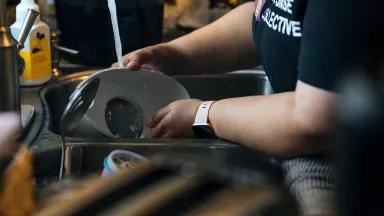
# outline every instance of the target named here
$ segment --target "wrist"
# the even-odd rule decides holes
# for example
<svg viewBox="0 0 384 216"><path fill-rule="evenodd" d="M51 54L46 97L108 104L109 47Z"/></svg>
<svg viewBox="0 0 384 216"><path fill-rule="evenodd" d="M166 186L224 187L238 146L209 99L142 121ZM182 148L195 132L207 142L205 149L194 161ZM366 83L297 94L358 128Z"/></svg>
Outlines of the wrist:
<svg viewBox="0 0 384 216"><path fill-rule="evenodd" d="M193 111L194 109L193 114L193 120L195 120L197 113L199 108L203 102L204 101L197 99L193 99L197 101L196 102L194 105Z"/></svg>
<svg viewBox="0 0 384 216"><path fill-rule="evenodd" d="M216 102L212 104L209 111L208 120L212 127L215 131L216 135L219 136L220 130L218 126L219 125L218 123L220 119L218 117L221 115L219 114L218 113L218 108L220 105L221 101L216 101Z"/></svg>
<svg viewBox="0 0 384 216"><path fill-rule="evenodd" d="M214 130L209 121L209 112L211 108L211 106L216 102L214 101L203 101L199 106L197 110L194 123L192 127L196 137L201 138L216 138L216 134Z"/></svg>

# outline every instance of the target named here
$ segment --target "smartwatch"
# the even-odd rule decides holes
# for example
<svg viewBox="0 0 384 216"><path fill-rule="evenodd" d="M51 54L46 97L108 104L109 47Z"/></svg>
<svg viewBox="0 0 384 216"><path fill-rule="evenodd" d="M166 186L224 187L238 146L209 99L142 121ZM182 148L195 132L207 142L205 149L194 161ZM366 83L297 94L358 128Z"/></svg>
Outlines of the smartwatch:
<svg viewBox="0 0 384 216"><path fill-rule="evenodd" d="M192 127L194 133L197 138L216 138L216 135L212 126L209 122L209 112L210 108L215 101L204 101L199 107L196 114L195 121Z"/></svg>

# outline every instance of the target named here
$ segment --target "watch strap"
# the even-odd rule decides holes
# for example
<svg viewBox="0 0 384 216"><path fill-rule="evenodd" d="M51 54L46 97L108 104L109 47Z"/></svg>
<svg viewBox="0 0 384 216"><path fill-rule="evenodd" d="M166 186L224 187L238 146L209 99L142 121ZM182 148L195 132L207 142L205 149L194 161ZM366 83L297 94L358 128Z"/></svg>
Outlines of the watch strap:
<svg viewBox="0 0 384 216"><path fill-rule="evenodd" d="M208 124L209 122L209 111L212 105L215 101L204 101L199 107L196 114L194 125L199 125Z"/></svg>

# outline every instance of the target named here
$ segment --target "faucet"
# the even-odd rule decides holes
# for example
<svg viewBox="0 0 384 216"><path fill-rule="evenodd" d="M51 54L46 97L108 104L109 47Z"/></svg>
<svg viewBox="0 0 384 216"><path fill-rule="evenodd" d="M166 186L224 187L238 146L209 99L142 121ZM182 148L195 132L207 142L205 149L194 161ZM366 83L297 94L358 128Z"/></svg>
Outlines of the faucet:
<svg viewBox="0 0 384 216"><path fill-rule="evenodd" d="M56 78L58 78L63 75L60 69L61 53L69 54L74 56L79 54L79 52L80 51L65 47L59 45L60 39L60 34L62 34L58 31L52 31L51 34L51 53L52 71L52 75Z"/></svg>
<svg viewBox="0 0 384 216"><path fill-rule="evenodd" d="M0 112L16 112L20 113L21 108L20 101L19 79L18 78L24 68L24 60L20 57L19 52L24 46L24 43L39 13L34 10L29 10L27 15L24 21L20 34L17 41L13 38L10 32L9 28L7 24L7 13L6 0L0 0Z"/></svg>

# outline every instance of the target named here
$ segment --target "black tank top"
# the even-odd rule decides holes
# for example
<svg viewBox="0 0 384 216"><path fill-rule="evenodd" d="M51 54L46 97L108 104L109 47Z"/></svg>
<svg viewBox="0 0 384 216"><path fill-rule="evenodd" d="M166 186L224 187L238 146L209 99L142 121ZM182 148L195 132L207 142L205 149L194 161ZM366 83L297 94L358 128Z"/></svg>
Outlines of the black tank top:
<svg viewBox="0 0 384 216"><path fill-rule="evenodd" d="M356 0L256 0L256 7L253 19L253 33L258 52L266 72L276 93L295 90L296 84L298 79L308 84L324 89L334 91L339 81L346 72L371 66L382 60L383 31L381 23L384 19L382 11L383 2L379 0L366 1Z"/></svg>

